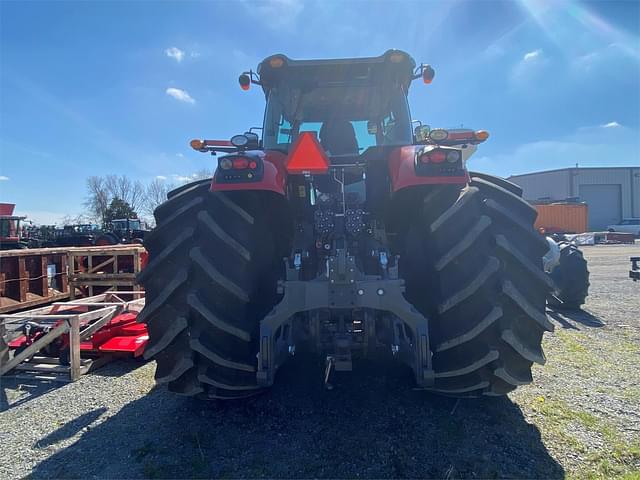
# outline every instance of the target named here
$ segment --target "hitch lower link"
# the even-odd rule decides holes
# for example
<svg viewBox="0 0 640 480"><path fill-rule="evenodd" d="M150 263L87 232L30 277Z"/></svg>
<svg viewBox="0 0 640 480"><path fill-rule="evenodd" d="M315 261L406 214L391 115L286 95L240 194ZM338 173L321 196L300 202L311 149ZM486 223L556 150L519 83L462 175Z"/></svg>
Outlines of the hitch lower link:
<svg viewBox="0 0 640 480"><path fill-rule="evenodd" d="M260 334L258 358L257 381L259 386L267 387L273 385L277 370L296 349L292 337L294 316L298 313L324 309L370 309L390 313L393 319L393 342L391 348L394 355L413 370L417 388L427 388L434 385L434 376L428 329L428 319L415 309L404 297L404 280L397 278L397 272L390 269L386 279L379 276L365 276L356 266L354 257L346 255L345 251L338 251L337 255L328 258L328 275L308 281L297 280L298 270L287 265L287 280L280 283L279 293L285 294L282 299L260 323Z"/></svg>

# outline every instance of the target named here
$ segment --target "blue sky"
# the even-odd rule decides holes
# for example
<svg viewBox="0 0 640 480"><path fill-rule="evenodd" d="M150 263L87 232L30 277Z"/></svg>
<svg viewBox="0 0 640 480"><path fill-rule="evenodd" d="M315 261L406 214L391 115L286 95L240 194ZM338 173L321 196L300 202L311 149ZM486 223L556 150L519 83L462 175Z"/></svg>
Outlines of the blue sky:
<svg viewBox="0 0 640 480"><path fill-rule="evenodd" d="M238 74L272 53L282 52L293 58L319 58L379 55L391 47L406 50L419 62L431 63L437 72L433 85L413 84L410 94L411 116L435 127L463 126L491 131L491 137L470 160L470 168L503 175L570 166L607 166L640 165L640 1L607 2L549 1L351 2L276 0L258 2L132 1L0 1L0 201L16 203L18 212L42 223L81 213L87 176L123 173L147 183L159 175L175 183L203 168L212 168L216 159L190 150L188 143L191 138L226 138L261 123L264 100L259 88L244 92L237 85Z"/></svg>

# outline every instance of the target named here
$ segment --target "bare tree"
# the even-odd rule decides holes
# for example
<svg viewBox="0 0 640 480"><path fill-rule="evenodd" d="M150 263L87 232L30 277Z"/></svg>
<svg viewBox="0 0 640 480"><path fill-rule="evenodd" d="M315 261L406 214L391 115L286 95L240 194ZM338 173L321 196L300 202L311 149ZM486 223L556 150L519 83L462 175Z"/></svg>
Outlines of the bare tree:
<svg viewBox="0 0 640 480"><path fill-rule="evenodd" d="M161 204L167 200L167 195L174 187L175 185L157 178L147 185L145 193L144 209L143 210L147 217L153 217L154 210Z"/></svg>
<svg viewBox="0 0 640 480"><path fill-rule="evenodd" d="M167 199L168 192L175 188L175 185L160 178L155 179L145 186L138 180L132 180L124 175L108 175L104 177L92 176L87 179L87 195L84 204L87 210L87 219L101 224L105 224L105 215L110 203L116 198L127 203L138 216L143 215L146 221L153 224L153 213L156 208ZM212 178L213 174L211 170L203 169L189 176L177 178L181 184Z"/></svg>
<svg viewBox="0 0 640 480"><path fill-rule="evenodd" d="M129 204L133 211L138 212L143 205L145 198L145 191L144 187L140 181L133 181L124 175L108 175L104 180L105 186L109 194L110 200L117 198L122 200Z"/></svg>
<svg viewBox="0 0 640 480"><path fill-rule="evenodd" d="M84 203L88 213L88 216L94 221L101 224L104 223L105 213L108 207L110 200L110 195L104 178L95 176L92 176L87 179L87 196Z"/></svg>
<svg viewBox="0 0 640 480"><path fill-rule="evenodd" d="M69 215L67 214L60 219L57 223L63 226L66 225L71 225L86 224L91 223L92 219L87 216L83 214L73 215Z"/></svg>

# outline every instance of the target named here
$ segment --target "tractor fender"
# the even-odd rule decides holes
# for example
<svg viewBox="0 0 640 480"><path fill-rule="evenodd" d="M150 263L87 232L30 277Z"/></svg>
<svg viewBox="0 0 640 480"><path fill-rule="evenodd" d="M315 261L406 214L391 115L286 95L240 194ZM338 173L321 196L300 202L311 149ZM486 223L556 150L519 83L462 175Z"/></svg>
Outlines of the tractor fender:
<svg viewBox="0 0 640 480"><path fill-rule="evenodd" d="M435 176L423 176L417 174L415 164L417 151L425 147L422 145L411 145L397 148L390 152L388 163L392 192L395 193L403 189L410 187L424 185L449 184L458 184L463 185L471 181L465 166L457 175L446 174Z"/></svg>
<svg viewBox="0 0 640 480"><path fill-rule="evenodd" d="M263 166L261 178L253 181L239 182L230 183L221 181L218 177L218 169L216 169L211 186L211 191L239 191L254 190L272 191L285 196L286 194L286 186L287 174L285 166L286 155L278 151L250 151L240 154L235 154L232 156L244 156L261 161Z"/></svg>

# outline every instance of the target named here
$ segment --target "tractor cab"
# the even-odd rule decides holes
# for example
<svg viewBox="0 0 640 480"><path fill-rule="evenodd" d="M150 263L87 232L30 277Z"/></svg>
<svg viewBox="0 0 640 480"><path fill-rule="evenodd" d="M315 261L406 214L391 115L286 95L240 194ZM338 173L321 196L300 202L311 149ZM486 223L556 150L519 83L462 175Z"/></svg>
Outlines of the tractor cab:
<svg viewBox="0 0 640 480"><path fill-rule="evenodd" d="M267 99L263 129L263 149L288 152L302 132L313 132L332 163L348 163L363 155L370 149L413 144L413 139L410 115L406 97L411 80L414 76L415 62L407 55L400 52L388 52L382 56L351 63L327 60L309 61L295 61L281 55L272 56L263 61L258 68L260 83Z"/></svg>
<svg viewBox="0 0 640 480"><path fill-rule="evenodd" d="M369 194L390 189L393 193L414 186L440 184L465 184L468 180L466 160L489 134L466 129L453 131L438 129L432 130L419 124L414 131L407 100L410 84L419 77L428 85L436 74L429 64L417 64L407 53L397 50L388 50L382 56L350 59L293 60L282 54L273 55L260 62L256 72L250 70L239 76L239 83L243 90L249 90L252 84L259 85L265 95L266 105L261 140L253 130L233 137L230 141L214 140L192 140L191 147L202 152L222 152L230 154L218 158L218 165L211 190L270 190L287 196L287 184L298 188L300 181L290 178L297 175L313 175L313 188L325 192L343 191L345 185L360 184L361 191L367 178Z"/></svg>

